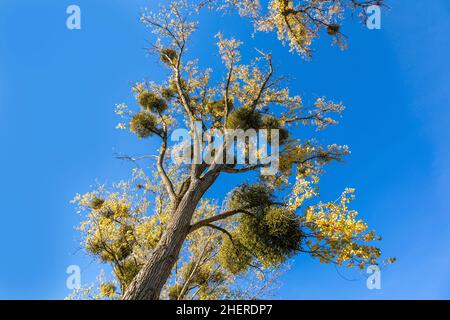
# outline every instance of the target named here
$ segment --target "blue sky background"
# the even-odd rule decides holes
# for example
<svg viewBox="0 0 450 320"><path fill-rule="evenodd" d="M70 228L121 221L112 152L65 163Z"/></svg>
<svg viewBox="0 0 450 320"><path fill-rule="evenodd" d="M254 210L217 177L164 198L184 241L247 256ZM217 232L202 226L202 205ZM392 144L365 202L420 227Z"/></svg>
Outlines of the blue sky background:
<svg viewBox="0 0 450 320"><path fill-rule="evenodd" d="M256 39L244 38L244 56L255 47L272 48L278 71L293 75L292 88L308 101L323 95L338 101L342 100L347 107L340 124L319 134L319 142L348 144L353 152L344 163L331 166L322 180L321 193L325 200L335 199L347 185L357 189L356 209L383 237L382 247L385 255L398 257L398 262L382 270L382 290L366 289L365 275L321 264L304 255L296 257L290 271L282 277L283 285L274 298L302 299L317 298L334 299L413 299L450 298L450 218L450 165L449 131L450 119L450 3L445 0L390 1L391 10L383 11L382 30L370 32L355 20L345 22L344 31L349 37L349 49L343 52L330 46L327 36L318 40L313 61L308 62L288 53L272 35L257 34ZM112 111L115 103L132 102L129 83L146 79L162 81L165 73L160 63L145 55L144 49L152 38L148 31L137 19L143 6L154 6L155 0L101 0L53 1L0 0L0 182L1 218L0 299L62 299L70 292L65 287L67 265L81 265L83 284L92 281L98 272L98 265L78 250L79 235L74 229L80 220L69 202L76 193L87 191L95 181L114 181L128 176L130 165L113 158L114 150L130 154L141 154L152 149L153 141L138 141L128 134L113 129L118 120ZM213 36L218 30L230 35L241 36L249 24L242 20L209 14L204 16L189 51L199 58L203 67L216 67L219 61ZM71 4L80 5L82 12L82 31L69 31L66 27L66 8ZM230 182L222 178L220 188L227 188Z"/></svg>

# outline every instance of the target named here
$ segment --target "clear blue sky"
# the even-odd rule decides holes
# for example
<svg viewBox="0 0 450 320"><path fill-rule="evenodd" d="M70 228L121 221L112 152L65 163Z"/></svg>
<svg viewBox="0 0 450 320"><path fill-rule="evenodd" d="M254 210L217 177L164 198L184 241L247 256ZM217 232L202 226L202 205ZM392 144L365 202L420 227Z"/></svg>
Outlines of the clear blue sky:
<svg viewBox="0 0 450 320"><path fill-rule="evenodd" d="M114 150L132 154L142 153L152 148L152 142L139 142L129 135L113 129L118 120L112 110L116 103L131 101L129 82L145 79L162 80L164 75L160 64L145 55L144 48L152 38L148 31L138 20L139 8L156 3L149 0L40 0L1 0L0 5L0 181L1 219L0 298L25 298L62 299L69 293L65 285L67 265L81 265L83 283L93 281L98 270L98 265L78 250L78 234L73 228L80 221L69 201L75 193L87 191L96 178L100 181L111 181L128 176L130 166L113 158ZM316 46L317 51L312 62L305 62L281 47L272 35L258 34L254 40L244 38L247 52L255 46L272 46L279 73L289 72L294 78L293 89L308 99L323 95L345 102L347 107L340 125L320 134L319 142L348 144L353 152L344 163L330 167L322 181L321 190L325 199L334 199L345 186L355 187L357 191L356 209L383 237L382 247L386 256L396 256L399 262L382 270L382 291L367 290L364 275L320 264L305 256L296 257L291 269L282 279L283 284L275 298L359 298L363 299L400 298L450 298L450 165L449 131L450 119L450 3L446 0L390 1L391 10L383 12L382 30L376 31L365 29L355 21L346 21L344 31L349 37L349 49L343 52L329 45L329 38L321 38ZM202 66L215 66L218 61L213 36L218 30L236 36L249 24L234 18L209 15L204 18L191 46L191 54L199 56ZM76 3L82 8L82 31L68 31L65 25L66 7Z"/></svg>

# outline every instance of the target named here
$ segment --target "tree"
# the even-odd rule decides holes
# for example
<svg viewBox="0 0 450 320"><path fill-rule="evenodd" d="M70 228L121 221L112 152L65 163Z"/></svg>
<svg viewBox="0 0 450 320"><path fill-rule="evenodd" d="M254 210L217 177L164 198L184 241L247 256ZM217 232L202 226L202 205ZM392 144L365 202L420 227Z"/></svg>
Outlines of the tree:
<svg viewBox="0 0 450 320"><path fill-rule="evenodd" d="M218 49L224 65L223 81L213 81L212 70L200 70L195 61L188 58L187 49L190 37L198 25L191 18L195 10L184 1L177 1L161 7L159 13L144 13L141 19L157 36L158 40L151 49L169 70L170 75L166 84L138 83L132 87L141 110L135 112L126 105L119 105L116 112L125 120L117 127L128 129L142 139L154 137L161 142L152 178L148 178L143 170L135 170L131 181L118 183L111 192L103 186L92 192L77 196L74 201L89 213L81 226L87 251L102 261L113 264L115 283L101 283L100 288L104 296L126 299L188 299L228 298L239 296L239 290L235 289L237 278L248 279L253 275L265 276L278 269L297 253L306 253L323 262L352 267L378 263L380 250L370 243L379 239L348 205L353 198L353 190L349 188L334 202L311 202L319 195L317 186L325 165L333 161L339 161L349 153L347 146L320 146L312 139L294 139L295 129L302 125L315 126L320 130L337 123L332 116L343 111L344 105L319 97L312 106L305 106L299 96L291 95L284 77L276 76L271 55L261 50L249 65L241 62L240 41L217 34ZM365 8L382 1L304 1L270 0L266 11L254 0L208 0L196 4L199 10L237 8L241 16L251 18L258 31L276 31L279 39L289 43L291 49L307 58L311 56L311 44L323 28L341 46L346 45L338 23L349 9L363 14ZM235 144L227 138L214 148L214 135L199 143L199 129L226 133L228 129L273 129L268 135L271 147L280 146L278 157L256 164L248 162L252 157L262 154L262 150L252 148L252 143L246 140L240 145L245 163L224 161L224 156ZM216 199L205 199L205 193L213 187L220 175L233 175L238 177L253 172L253 180L231 189L221 209ZM171 163L168 158L180 147L171 143L170 136L180 123L185 123L193 140L182 149L191 151L187 164ZM258 174L258 170L270 168L276 163L278 171L272 175ZM193 161L204 147L209 152L209 158ZM135 162L149 157L119 156Z"/></svg>

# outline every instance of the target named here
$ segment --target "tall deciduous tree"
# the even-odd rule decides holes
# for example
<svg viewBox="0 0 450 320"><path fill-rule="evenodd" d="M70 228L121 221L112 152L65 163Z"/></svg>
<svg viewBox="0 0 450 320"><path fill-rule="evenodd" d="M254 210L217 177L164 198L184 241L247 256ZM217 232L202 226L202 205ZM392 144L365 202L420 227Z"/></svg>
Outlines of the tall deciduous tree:
<svg viewBox="0 0 450 320"><path fill-rule="evenodd" d="M345 109L341 104L319 97L312 106L304 105L301 97L291 94L284 77L277 75L271 56L262 47L249 65L241 62L240 41L217 34L218 49L224 65L223 81L214 81L213 70L200 70L195 60L188 60L187 45L198 24L192 18L196 11L183 0L161 6L159 12L142 14L142 20L158 37L153 49L170 72L169 81L160 85L153 83L138 83L132 87L141 110L136 112L124 105L119 105L116 112L125 120L117 127L128 129L142 139L153 137L161 142L151 179L141 170L135 170L131 180L117 184L114 190L108 191L103 187L74 199L82 208L89 211L81 227L87 252L114 266L115 283L101 283L100 290L103 296L127 299L188 299L228 298L239 296L232 288L238 277L248 278L250 274L264 275L267 270L276 270L296 253L306 253L322 262L363 268L367 264L379 263L380 250L370 243L379 239L348 205L353 198L353 190L347 188L337 200L331 202L311 201L318 196L318 182L324 166L333 161L338 161L349 152L347 147L335 145L320 146L312 138L292 138L299 126L315 126L320 130L337 123L332 117ZM357 12L364 16L365 8L382 1L330 0L269 0L264 8L257 0L210 0L197 3L196 10L237 8L241 16L251 19L258 31L275 31L279 39L294 51L307 58L311 56L311 44L323 28L340 46L344 45L340 22L348 11ZM210 159L188 165L173 164L167 158L176 151L170 139L173 130L182 124L186 125L194 141L199 123L202 130L214 129L222 133L227 129L277 129L279 133L280 152L277 160L278 172L272 175L259 175L259 170L270 167L273 163L244 164L224 163L220 157L230 146L225 141ZM240 175L254 171L254 179L230 190L224 206L217 205L219 199L205 199L205 193L213 187L220 175ZM259 152L244 145L245 158ZM121 156L126 159L136 161L152 157L137 157Z"/></svg>

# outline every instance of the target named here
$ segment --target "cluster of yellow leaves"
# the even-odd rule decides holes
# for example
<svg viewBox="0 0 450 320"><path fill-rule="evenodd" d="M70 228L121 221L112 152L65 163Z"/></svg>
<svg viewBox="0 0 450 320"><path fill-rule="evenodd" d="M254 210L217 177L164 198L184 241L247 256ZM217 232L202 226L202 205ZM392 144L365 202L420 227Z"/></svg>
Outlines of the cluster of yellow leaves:
<svg viewBox="0 0 450 320"><path fill-rule="evenodd" d="M349 208L349 204L354 198L354 189L347 188L337 201L324 203L320 202L314 205L306 205L306 201L318 196L318 187L320 167L332 158L340 159L339 157L349 152L346 146L331 145L326 149L310 145L304 149L291 151L291 164L296 159L311 159L317 157L314 161L306 165L302 160L297 167L296 181L292 187L287 203L290 210L298 211L303 210L300 216L302 226L304 230L306 248L304 250L324 263L333 263L349 267L356 266L363 268L368 264L377 264L381 254L380 249L371 243L376 240L380 240L364 221L358 218L358 212Z"/></svg>
<svg viewBox="0 0 450 320"><path fill-rule="evenodd" d="M111 299L113 299L117 297L117 290L116 286L112 283L102 283L99 289L100 293L99 293L101 297L105 297Z"/></svg>
<svg viewBox="0 0 450 320"><path fill-rule="evenodd" d="M334 144L327 146L320 146L313 140L302 142L292 138L284 147L280 154L279 165L279 173L275 180L272 178L274 184L278 186L289 184L289 179L296 169L296 181L293 187L289 204L294 209L298 209L306 199L313 197L317 195L315 188L312 187L313 184L318 184L319 176L322 172L324 166L332 161L340 161L346 155L350 153L347 146L342 146Z"/></svg>
<svg viewBox="0 0 450 320"><path fill-rule="evenodd" d="M181 41L186 41L196 28L197 24L195 21L186 21L185 17L190 15L191 13L195 12L194 7L190 6L187 1L182 0L180 1L173 1L166 5L160 5L158 13L146 11L141 17L141 21L149 27L150 27L153 33L160 37L175 37ZM163 28L155 28L155 23L165 27Z"/></svg>
<svg viewBox="0 0 450 320"><path fill-rule="evenodd" d="M305 201L314 197L318 195L317 189L314 185L318 183L318 177L314 175L309 179L303 176L299 175L296 177L296 181L293 187L291 192L291 196L289 197L288 208L294 211L298 209L303 205Z"/></svg>
<svg viewBox="0 0 450 320"><path fill-rule="evenodd" d="M160 210L149 216L150 204L150 195L157 189L141 169L135 169L130 180L113 184L112 189L108 190L104 185L99 186L95 191L76 196L73 201L77 206L80 212L86 212L85 218L80 224L79 229L83 235L82 244L86 251L103 262L110 263L113 267L115 278L120 286L120 290L113 290L117 293L124 290L158 242L166 221L166 211L162 210L160 205L151 206L155 210ZM102 282L98 289L100 295L104 294L104 298L113 298L112 285ZM158 197L153 198L158 204Z"/></svg>
<svg viewBox="0 0 450 320"><path fill-rule="evenodd" d="M311 53L309 48L315 35L315 30L310 27L307 18L302 15L295 14L293 6L293 1L289 0L272 0L269 4L269 11L267 15L260 17L256 26L259 31L273 31L275 28L279 40L289 43L291 50L297 50L303 54L308 55Z"/></svg>
<svg viewBox="0 0 450 320"><path fill-rule="evenodd" d="M364 8L364 4L359 6L355 1L336 0L310 0L306 1L296 0L268 0L266 10L263 10L260 1L254 0L237 1L235 0L209 0L208 2L214 3L215 2L219 3L217 9L222 9L233 6L239 10L239 14L250 18L254 21L255 29L259 31L268 32L275 31L280 41L289 44L291 51L295 51L308 58L311 56L311 46L314 39L319 36L319 33L322 28L326 28L329 35L333 36L333 42L342 48L346 47L344 38L340 32L338 23L343 17L344 9L349 8L355 10Z"/></svg>
<svg viewBox="0 0 450 320"><path fill-rule="evenodd" d="M358 212L349 209L348 205L354 198L354 189L346 189L337 202L321 203L308 207L302 217L302 221L304 225L311 233L306 243L312 256L319 258L321 262L328 263L332 262L338 265L345 265L349 267L356 265L362 269L368 264L375 264L380 256L380 250L369 243L375 240L380 240L375 234L373 230L369 230L367 224L363 221L357 218Z"/></svg>
<svg viewBox="0 0 450 320"><path fill-rule="evenodd" d="M217 44L219 49L219 53L225 64L229 69L233 63L234 64L240 61L241 57L240 53L239 48L242 44L242 42L237 40L233 38L229 39L225 39L221 33L218 33L216 36L219 40Z"/></svg>

